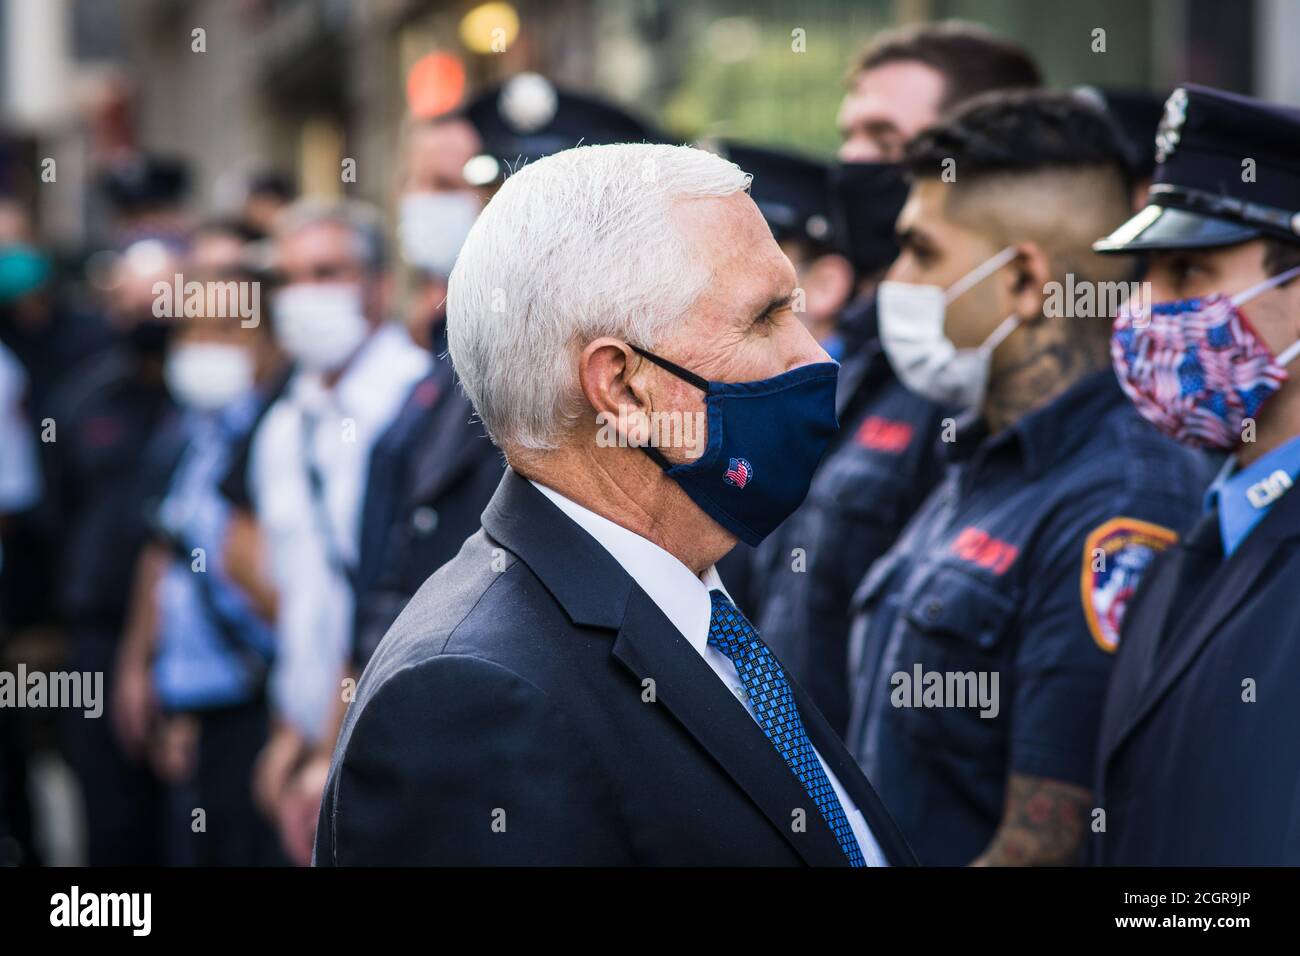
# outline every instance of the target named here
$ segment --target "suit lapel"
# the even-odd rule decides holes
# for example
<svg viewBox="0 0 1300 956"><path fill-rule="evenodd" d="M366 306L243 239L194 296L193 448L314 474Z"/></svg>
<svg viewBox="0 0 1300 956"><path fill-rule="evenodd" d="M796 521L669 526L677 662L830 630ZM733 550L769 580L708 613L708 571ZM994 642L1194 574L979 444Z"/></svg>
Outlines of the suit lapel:
<svg viewBox="0 0 1300 956"><path fill-rule="evenodd" d="M1286 541L1300 531L1300 495L1286 494L1222 565L1204 595L1178 624L1187 628L1185 637L1171 637L1158 649L1150 667L1150 678L1137 695L1141 702L1116 739L1116 747L1151 712L1206 645L1219 631L1222 624L1252 590L1263 582L1277 553ZM1161 621L1164 628L1173 625L1166 615Z"/></svg>
<svg viewBox="0 0 1300 956"><path fill-rule="evenodd" d="M1145 632L1136 648L1134 676L1139 686L1147 686L1154 679L1156 663L1163 636L1168 628L1173 626L1177 610L1176 603L1180 582L1187 571L1192 558L1185 550L1179 550L1171 556L1169 561L1162 563L1152 581L1148 598L1144 604L1143 625L1140 629Z"/></svg>
<svg viewBox="0 0 1300 956"><path fill-rule="evenodd" d="M612 652L639 682L653 679L657 706L665 707L740 787L808 864L820 866L845 866L848 862L834 835L805 790L744 707L730 693L692 647L639 587L633 587L626 613ZM805 833L793 831L795 809L805 810Z"/></svg>
<svg viewBox="0 0 1300 956"><path fill-rule="evenodd" d="M1102 767L1117 748L1132 725L1142 701L1142 688L1150 683L1153 676L1157 649L1161 637L1169 626L1181 575L1188 557L1181 543L1160 556L1140 586L1137 598L1125 613L1119 650L1107 695L1112 704L1105 709L1099 734L1099 752L1103 756Z"/></svg>

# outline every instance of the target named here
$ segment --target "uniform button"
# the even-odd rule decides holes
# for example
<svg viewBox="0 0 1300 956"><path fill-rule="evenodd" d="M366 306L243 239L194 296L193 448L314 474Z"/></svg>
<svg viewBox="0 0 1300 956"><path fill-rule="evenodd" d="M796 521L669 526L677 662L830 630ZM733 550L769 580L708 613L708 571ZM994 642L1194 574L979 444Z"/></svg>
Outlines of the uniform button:
<svg viewBox="0 0 1300 956"><path fill-rule="evenodd" d="M435 508L425 506L416 509L412 516L412 526L416 533L425 536L429 535L436 529L438 522L438 514Z"/></svg>
<svg viewBox="0 0 1300 956"><path fill-rule="evenodd" d="M925 606L925 615L928 620L933 621L937 620L942 613L943 607L942 602L938 600L932 600Z"/></svg>

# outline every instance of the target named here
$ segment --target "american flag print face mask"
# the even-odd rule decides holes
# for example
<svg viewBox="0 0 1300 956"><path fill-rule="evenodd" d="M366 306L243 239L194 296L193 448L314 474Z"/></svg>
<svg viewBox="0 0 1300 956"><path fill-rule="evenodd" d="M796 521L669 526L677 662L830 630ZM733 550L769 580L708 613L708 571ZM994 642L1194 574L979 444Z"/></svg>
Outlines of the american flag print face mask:
<svg viewBox="0 0 1300 956"><path fill-rule="evenodd" d="M1221 294L1157 304L1145 308L1126 304L1116 316L1111 341L1112 361L1121 387L1143 417L1166 435L1192 446L1230 451L1242 441L1243 427L1288 378L1286 367L1300 352L1298 341L1276 358L1239 307L1246 301L1300 273L1300 268L1286 271L1230 298Z"/></svg>

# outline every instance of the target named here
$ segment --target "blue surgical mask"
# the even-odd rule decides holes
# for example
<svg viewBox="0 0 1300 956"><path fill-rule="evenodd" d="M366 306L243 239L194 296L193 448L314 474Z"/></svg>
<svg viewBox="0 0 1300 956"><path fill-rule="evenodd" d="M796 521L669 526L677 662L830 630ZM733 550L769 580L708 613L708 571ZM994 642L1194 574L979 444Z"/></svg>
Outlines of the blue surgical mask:
<svg viewBox="0 0 1300 956"><path fill-rule="evenodd" d="M649 351L633 346L634 351L706 393L707 445L698 459L674 465L655 446L641 446L708 516L745 543L755 547L797 508L806 495L814 473L838 429L835 400L839 364L832 362L810 364L768 379L738 383L711 382Z"/></svg>

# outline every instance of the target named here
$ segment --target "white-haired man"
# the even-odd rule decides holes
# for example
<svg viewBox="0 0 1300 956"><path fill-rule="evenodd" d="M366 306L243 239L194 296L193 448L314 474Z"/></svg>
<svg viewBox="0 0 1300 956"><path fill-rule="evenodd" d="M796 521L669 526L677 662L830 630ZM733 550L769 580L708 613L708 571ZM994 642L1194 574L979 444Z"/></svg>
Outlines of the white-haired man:
<svg viewBox="0 0 1300 956"><path fill-rule="evenodd" d="M790 309L796 276L746 192L748 177L731 163L685 146L617 145L578 148L538 161L509 178L470 233L450 279L448 323L451 355L476 409L511 465L477 532L424 586L387 634L362 678L335 751L317 830L317 864L870 865L911 863L912 856L885 810L832 731L730 602L712 565L740 539L756 543L797 506L834 427L835 367Z"/></svg>

